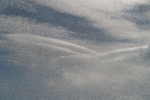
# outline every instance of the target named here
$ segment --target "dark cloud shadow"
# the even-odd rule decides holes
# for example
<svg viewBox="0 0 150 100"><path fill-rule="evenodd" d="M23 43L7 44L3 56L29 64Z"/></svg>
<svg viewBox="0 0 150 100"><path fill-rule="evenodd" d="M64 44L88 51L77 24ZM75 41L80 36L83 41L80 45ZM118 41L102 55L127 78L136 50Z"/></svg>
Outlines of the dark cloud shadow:
<svg viewBox="0 0 150 100"><path fill-rule="evenodd" d="M0 77L1 75L0 79L2 83L3 82L6 80L11 79L21 79L19 78L24 76L24 70L26 70L22 67L15 65L13 62L9 61L4 60L6 61L0 60Z"/></svg>
<svg viewBox="0 0 150 100"><path fill-rule="evenodd" d="M6 49L0 48L0 55L11 55L13 52Z"/></svg>
<svg viewBox="0 0 150 100"><path fill-rule="evenodd" d="M139 14L143 13L148 12L150 11L150 5L137 5L139 6L135 6L134 9L131 9L130 12L139 13Z"/></svg>
<svg viewBox="0 0 150 100"><path fill-rule="evenodd" d="M119 41L120 43L121 41L128 42L125 40L116 39L116 38L105 34L105 30L97 28L92 25L92 22L82 17L77 16L66 13L63 13L52 8L47 6L35 3L35 5L32 1L33 4L32 4L36 10L35 12L29 12L28 10L21 8L18 6L9 6L2 8L2 14L8 15L11 16L17 16L26 17L32 20L32 19L36 20L37 23L48 23L54 26L61 26L72 32L74 32L77 34L70 34L73 35L75 37L82 39L99 40L97 41L108 42L115 42Z"/></svg>
<svg viewBox="0 0 150 100"><path fill-rule="evenodd" d="M149 16L145 13L150 13L150 5L140 5L136 6L132 9L124 11L126 12L126 15L124 16L123 17L128 20L133 22L136 23L137 26L142 29L149 30L150 30L149 28L150 26L150 16ZM133 16L131 17L127 16L129 15Z"/></svg>

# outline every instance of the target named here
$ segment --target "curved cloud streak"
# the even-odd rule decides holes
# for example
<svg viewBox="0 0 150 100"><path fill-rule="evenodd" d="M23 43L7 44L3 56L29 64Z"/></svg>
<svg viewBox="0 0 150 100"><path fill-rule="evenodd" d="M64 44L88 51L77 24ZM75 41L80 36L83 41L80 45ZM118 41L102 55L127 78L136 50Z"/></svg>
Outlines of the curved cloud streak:
<svg viewBox="0 0 150 100"><path fill-rule="evenodd" d="M106 1L100 0L87 1L85 0L79 0L75 1L71 0L70 1L64 0L50 0L52 1L46 0L45 1L37 0L37 1L41 2L46 5L54 8L60 11L69 13L75 15L84 17L92 21L93 26L105 30L107 35L111 35L112 37L116 37L124 39L135 39L139 40L142 38L144 38L149 37L148 32L148 31L137 28L137 23L130 21L123 17L125 16L129 19L136 18L134 17L139 17L138 19L142 18L143 17L139 14L142 12L138 11L135 14L131 11L131 13L130 13L126 11L131 10L136 9L137 6L143 5L142 10L144 6L148 6L146 9L148 9L149 8L149 0L134 0L130 1L124 0L111 0L113 1L105 0ZM149 21L149 17L147 15L143 20L148 19ZM146 14L142 15L145 16ZM146 12L149 13L149 11ZM137 15L139 16L136 16Z"/></svg>
<svg viewBox="0 0 150 100"><path fill-rule="evenodd" d="M5 49L12 54L1 54L1 64L3 73L1 80L1 98L6 99L14 100L15 99L24 99L22 100L31 99L36 100L37 98L46 100L51 99L59 100L72 99L78 99L76 100L85 99L93 99L100 100L98 99L119 100L132 100L141 99L148 100L145 98L149 98L149 83L150 81L148 77L149 75L149 61L145 60L140 54L144 54L148 48L147 46L130 48L112 51L104 53L97 53L92 50L73 44L55 39L46 38L34 35L15 34L11 35L3 35L3 40L1 40L2 44L0 44L1 49ZM17 73L12 73L11 70L15 72ZM7 76L10 74L12 76Z"/></svg>
<svg viewBox="0 0 150 100"><path fill-rule="evenodd" d="M0 99L5 100L150 100L150 80L149 76L150 74L150 54L149 39L149 12L149 0L95 0L91 1L85 0L75 0L77 1L69 0L1 0L0 3L0 76Z"/></svg>

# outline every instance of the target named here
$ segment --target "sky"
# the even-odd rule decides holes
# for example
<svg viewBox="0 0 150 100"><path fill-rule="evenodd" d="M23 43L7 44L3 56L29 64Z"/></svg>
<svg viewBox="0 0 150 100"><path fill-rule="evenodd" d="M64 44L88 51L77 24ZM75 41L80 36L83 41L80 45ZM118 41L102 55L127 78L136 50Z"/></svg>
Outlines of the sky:
<svg viewBox="0 0 150 100"><path fill-rule="evenodd" d="M74 0L0 0L0 77L0 99L3 100L149 100L150 98L150 60L150 28L150 0Z"/></svg>

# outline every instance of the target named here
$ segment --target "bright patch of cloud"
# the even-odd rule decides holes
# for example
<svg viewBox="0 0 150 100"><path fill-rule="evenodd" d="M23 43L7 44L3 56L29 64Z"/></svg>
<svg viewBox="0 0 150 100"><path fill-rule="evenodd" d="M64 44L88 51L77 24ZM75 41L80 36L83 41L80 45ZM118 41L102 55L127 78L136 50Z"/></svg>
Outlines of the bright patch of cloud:
<svg viewBox="0 0 150 100"><path fill-rule="evenodd" d="M133 100L140 99L147 100L150 89L149 91L148 85L150 81L148 77L150 71L149 64L147 60L149 58L149 54L143 55L149 50L147 46L130 48L104 53L98 53L95 55L96 52L93 51L77 45L53 39L40 37L40 36L29 35L19 34L19 35L16 34L12 35L3 35L7 38L2 41L1 48L6 49L6 47L9 52L12 51L11 55L1 55L1 59L13 62L14 65L23 67L25 70L21 73L25 73L18 80L14 76L14 80L9 80L2 82L1 89L4 89L2 98L11 98L5 95L9 93L12 97L12 93L17 93L13 95L12 100L21 98L21 99L25 100L27 97L31 99L42 98L46 100L50 99L54 99L59 100L60 98L64 100L71 98L76 99L93 99L97 100L101 99L116 100ZM14 87L15 91L11 89ZM95 53L91 54L91 51ZM17 71L22 71L21 69ZM5 66L6 68L9 66ZM23 80L19 82L19 80ZM17 84L17 86L14 85ZM34 91L34 93L31 92Z"/></svg>
<svg viewBox="0 0 150 100"><path fill-rule="evenodd" d="M105 33L118 38L132 39L136 39L138 40L143 39L141 40L148 39L149 37L148 33L147 31L138 29L136 24L132 22L127 20L122 17L125 13L123 11L131 9L138 5L149 5L149 0L111 0L113 1L105 0L95 0L91 1L83 0L75 0L77 1L69 0L71 1L63 0L50 0L52 1L47 0L43 1L39 0L36 0L43 3L44 4L54 8L63 12L65 12L79 16L82 16L92 21L93 21L93 26L104 29L107 32Z"/></svg>
<svg viewBox="0 0 150 100"><path fill-rule="evenodd" d="M11 33L26 34L31 33L29 34L38 35L52 37L59 38L63 38L67 37L67 33L71 33L71 32L66 30L65 28L59 27L55 27L45 23L46 24L40 24L36 23L36 20L31 20L27 18L21 17L9 17L4 15L0 17L0 32L3 33L1 32Z"/></svg>
<svg viewBox="0 0 150 100"><path fill-rule="evenodd" d="M148 28L143 28L144 26L149 27L149 13L149 0L94 0L92 1L82 0L7 0L2 0L0 3L0 8L2 11L0 17L0 85L0 99L15 100L31 100L29 99L36 100L150 100L150 80L149 76L150 74L150 54L149 39L150 36ZM143 23L146 19L147 23ZM138 41L138 44L134 41ZM140 12L143 14L138 14Z"/></svg>

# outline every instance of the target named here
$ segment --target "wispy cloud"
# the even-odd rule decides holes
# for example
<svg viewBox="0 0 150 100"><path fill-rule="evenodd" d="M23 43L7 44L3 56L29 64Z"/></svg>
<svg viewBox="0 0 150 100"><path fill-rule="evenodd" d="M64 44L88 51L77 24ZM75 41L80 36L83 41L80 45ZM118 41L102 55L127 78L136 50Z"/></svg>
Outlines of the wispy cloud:
<svg viewBox="0 0 150 100"><path fill-rule="evenodd" d="M72 36L83 39L95 39L101 41L110 41L123 40L123 41L127 40L138 41L142 42L143 40L148 41L149 41L149 37L147 28L149 24L148 23L149 19L148 15L148 11L147 11L141 15L140 16L141 9L148 9L149 5L147 0L141 1L142 0L134 1L134 0L129 2L129 1L120 0L106 1L108 0L102 1L96 1L98 0L90 1L88 2L84 0L76 1L54 0L56 1L42 0L44 1L38 0L34 1L30 0L29 1L19 0L19 2L16 0L12 0L14 1L2 1L1 6L2 4L1 10L3 15L14 16L25 17L36 22L40 24L45 23L49 25L51 25L55 27L62 27L67 30L68 30L75 33L72 33ZM143 26L138 27L140 23L143 23ZM138 16L135 15L137 14Z"/></svg>
<svg viewBox="0 0 150 100"><path fill-rule="evenodd" d="M71 1L59 0L52 1L54 0L48 1L49 0L41 1L39 0L39 2L41 2L44 4L54 8L63 12L66 12L77 16L81 16L93 21L93 26L105 30L106 32L105 34L120 38L137 39L148 37L150 37L147 35L147 31L143 30L139 30L141 29L137 28L137 24L131 21L127 20L123 17L121 17L125 14L126 14L128 15L132 13L126 13L123 11L132 9L135 7L140 5L147 6L149 5L149 1L147 0L142 0L144 1L138 0L127 1L123 0L118 0L106 1L108 0L102 1L96 1L98 0L88 1L83 0L75 1ZM136 17L138 16L134 15L132 16ZM140 13L138 10L137 13ZM142 9L144 9L143 6ZM150 17L145 17L148 18ZM142 34L142 38L141 36Z"/></svg>
<svg viewBox="0 0 150 100"><path fill-rule="evenodd" d="M150 0L95 0L91 1L83 0L75 0L77 1L69 0L1 0L0 3L0 77L0 99L17 100L15 99L28 100L30 99L35 100L149 100L150 86L150 81L149 77L150 71L149 65L150 53L149 44L149 18L150 14L149 10Z"/></svg>
<svg viewBox="0 0 150 100"><path fill-rule="evenodd" d="M5 35L6 39L2 41L1 48L8 50L12 54L1 54L1 70L3 71L2 75L1 84L2 98L8 98L13 100L19 98L26 100L27 97L31 99L42 98L47 100L50 99L54 99L58 100L63 98L67 99L71 98L78 99L93 99L100 100L98 99L128 100L144 99L148 98L149 85L149 81L150 81L148 77L149 73L149 64L146 59L143 59L150 54L146 53L149 47L139 47L123 49L115 51L104 53L98 53L80 46L73 44L54 39L39 37L41 36L17 34L12 35Z"/></svg>

